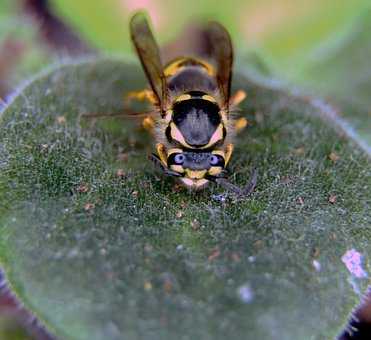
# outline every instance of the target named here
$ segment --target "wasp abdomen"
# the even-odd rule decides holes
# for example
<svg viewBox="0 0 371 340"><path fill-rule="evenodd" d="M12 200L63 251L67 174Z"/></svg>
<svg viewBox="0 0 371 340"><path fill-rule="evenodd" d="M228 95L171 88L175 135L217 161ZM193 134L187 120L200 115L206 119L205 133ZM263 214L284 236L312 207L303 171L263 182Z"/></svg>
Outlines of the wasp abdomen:
<svg viewBox="0 0 371 340"><path fill-rule="evenodd" d="M168 80L168 87L170 91L176 91L180 89L185 91L197 89L202 89L207 92L212 93L217 90L217 84L214 78L209 76L202 66L190 66L181 70L172 76Z"/></svg>

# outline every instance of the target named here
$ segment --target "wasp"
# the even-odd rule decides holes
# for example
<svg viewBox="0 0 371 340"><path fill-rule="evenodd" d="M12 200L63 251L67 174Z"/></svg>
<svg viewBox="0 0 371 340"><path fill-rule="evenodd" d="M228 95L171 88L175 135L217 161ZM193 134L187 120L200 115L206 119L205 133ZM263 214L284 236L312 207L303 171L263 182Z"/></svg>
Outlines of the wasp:
<svg viewBox="0 0 371 340"><path fill-rule="evenodd" d="M149 88L128 93L127 100L146 100L150 105L151 109L143 120L143 126L154 135L156 152L148 157L165 175L175 177L185 186L191 189L199 190L214 182L240 195L247 195L254 189L256 182L256 174L254 173L250 182L245 188L239 188L227 180L228 175L227 166L230 161L234 148L234 139L236 132L244 127L247 122L245 118L236 119L234 112L247 95L241 89L231 96L231 89L233 58L233 49L230 35L222 25L216 22L209 22L202 31L203 37L202 43L205 54L189 51L189 55L185 54L163 63L160 49L153 35L146 13L138 10L130 19L130 36L149 83Z"/></svg>

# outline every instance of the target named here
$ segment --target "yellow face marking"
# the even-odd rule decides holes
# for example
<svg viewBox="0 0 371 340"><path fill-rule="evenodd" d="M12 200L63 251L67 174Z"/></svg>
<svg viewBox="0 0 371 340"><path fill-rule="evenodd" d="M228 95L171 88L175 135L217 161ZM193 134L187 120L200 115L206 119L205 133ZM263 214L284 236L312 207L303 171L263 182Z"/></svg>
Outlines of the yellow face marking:
<svg viewBox="0 0 371 340"><path fill-rule="evenodd" d="M212 136L208 144L212 145L223 139L223 125L221 124L220 123L218 127Z"/></svg>
<svg viewBox="0 0 371 340"><path fill-rule="evenodd" d="M158 143L157 145L156 143L156 148L158 155L159 156L162 163L167 167L167 158L166 149L164 145L160 143Z"/></svg>
<svg viewBox="0 0 371 340"><path fill-rule="evenodd" d="M185 140L183 136L177 127L176 127L175 123L171 122L170 125L170 134L172 138L173 139L177 141L184 146L188 148L192 148L191 147Z"/></svg>
<svg viewBox="0 0 371 340"><path fill-rule="evenodd" d="M221 173L222 171L222 167L218 166L212 166L208 171L208 172L210 175L215 176Z"/></svg>
<svg viewBox="0 0 371 340"><path fill-rule="evenodd" d="M192 98L191 95L187 94L183 94L179 96L175 99L175 102L178 102L191 99Z"/></svg>
<svg viewBox="0 0 371 340"><path fill-rule="evenodd" d="M170 166L170 169L179 173L184 173L184 171L185 171L181 165L178 165L174 164Z"/></svg>
<svg viewBox="0 0 371 340"><path fill-rule="evenodd" d="M233 151L234 147L234 145L232 144L228 144L226 148L225 164L226 165L227 165L229 161Z"/></svg>
<svg viewBox="0 0 371 340"><path fill-rule="evenodd" d="M170 123L171 119L172 121L173 110L169 109L171 110L167 110L165 116L165 121L168 123Z"/></svg>
<svg viewBox="0 0 371 340"><path fill-rule="evenodd" d="M182 153L183 151L182 149L178 148L173 148L169 149L167 153L168 155L169 156L174 153Z"/></svg>
<svg viewBox="0 0 371 340"><path fill-rule="evenodd" d="M188 178L195 179L202 179L205 175L207 171L208 170L195 170L185 169L186 174Z"/></svg>
<svg viewBox="0 0 371 340"><path fill-rule="evenodd" d="M185 185L186 186L193 189L199 189L206 185L209 181L205 179L202 179L194 180L184 177L180 179Z"/></svg>
<svg viewBox="0 0 371 340"><path fill-rule="evenodd" d="M216 103L216 102L215 98L209 95L204 95L203 94L202 99L215 103Z"/></svg>
<svg viewBox="0 0 371 340"><path fill-rule="evenodd" d="M223 124L219 124L219 125L214 133L210 139L210 141L204 146L199 149L205 149L210 147L215 144L219 141L223 139Z"/></svg>

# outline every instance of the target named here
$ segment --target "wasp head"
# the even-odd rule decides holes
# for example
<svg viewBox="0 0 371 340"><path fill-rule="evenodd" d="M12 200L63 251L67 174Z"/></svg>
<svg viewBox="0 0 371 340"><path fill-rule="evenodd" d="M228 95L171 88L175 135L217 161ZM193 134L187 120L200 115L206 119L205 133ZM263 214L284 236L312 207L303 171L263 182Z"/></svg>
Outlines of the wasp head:
<svg viewBox="0 0 371 340"><path fill-rule="evenodd" d="M215 179L225 177L227 173L226 166L232 153L233 145L229 144L225 150L217 149L207 151L191 150L176 148L171 148L167 150L161 143L157 148L161 163L162 168L167 175L178 177L182 184L192 189L200 189L206 186L210 181L214 181Z"/></svg>

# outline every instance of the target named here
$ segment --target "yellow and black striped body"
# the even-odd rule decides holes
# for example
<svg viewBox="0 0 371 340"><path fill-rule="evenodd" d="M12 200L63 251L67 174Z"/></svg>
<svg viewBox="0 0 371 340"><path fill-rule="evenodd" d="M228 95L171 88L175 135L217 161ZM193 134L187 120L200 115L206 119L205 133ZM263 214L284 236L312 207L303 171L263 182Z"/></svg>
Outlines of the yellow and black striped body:
<svg viewBox="0 0 371 340"><path fill-rule="evenodd" d="M199 189L205 186L210 181L216 181L226 174L226 167L230 159L233 149L233 136L237 128L231 112L245 97L244 91L238 91L234 96L230 96L233 58L233 50L230 36L223 26L214 22L210 23L200 35L203 40L198 49L189 54L196 57L180 57L173 60L164 66L159 48L154 38L147 19L145 13L139 12L132 17L130 24L131 37L150 85L151 89L133 93L130 97L149 100L153 108L152 112L143 120L143 126L152 131L156 142L156 148L157 154L152 154L151 159L161 167L165 174L179 178L182 183L191 189ZM181 42L185 46L190 39Z"/></svg>
<svg viewBox="0 0 371 340"><path fill-rule="evenodd" d="M157 150L163 164L170 169L181 174L180 180L189 187L200 188L208 183L207 176L216 176L221 173L227 164L233 149L233 145L228 143L227 150L224 145L228 132L228 112L222 106L218 93L218 88L215 79L215 72L213 66L203 61L192 58L182 58L169 63L164 70L168 86L168 98L163 117L165 124L160 124L163 128L157 135L165 136L167 140L162 140L158 145ZM182 155L176 159L175 155Z"/></svg>

